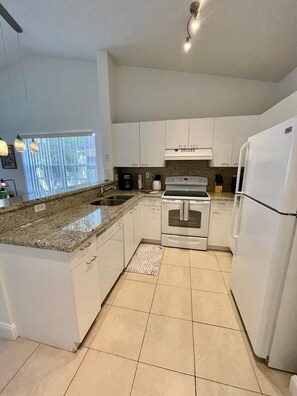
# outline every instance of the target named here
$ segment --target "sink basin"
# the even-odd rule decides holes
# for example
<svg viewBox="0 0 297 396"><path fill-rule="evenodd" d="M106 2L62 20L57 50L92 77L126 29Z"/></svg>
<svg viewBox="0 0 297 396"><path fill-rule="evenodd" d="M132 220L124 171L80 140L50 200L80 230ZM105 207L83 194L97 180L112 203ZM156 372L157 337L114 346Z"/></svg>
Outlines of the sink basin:
<svg viewBox="0 0 297 396"><path fill-rule="evenodd" d="M126 201L132 198L134 196L132 195L112 195L114 196L110 196L104 199L108 200L119 200Z"/></svg>
<svg viewBox="0 0 297 396"><path fill-rule="evenodd" d="M133 195L115 195L110 197L101 199L93 202L91 203L92 205L103 206L117 206L122 204L133 197Z"/></svg>

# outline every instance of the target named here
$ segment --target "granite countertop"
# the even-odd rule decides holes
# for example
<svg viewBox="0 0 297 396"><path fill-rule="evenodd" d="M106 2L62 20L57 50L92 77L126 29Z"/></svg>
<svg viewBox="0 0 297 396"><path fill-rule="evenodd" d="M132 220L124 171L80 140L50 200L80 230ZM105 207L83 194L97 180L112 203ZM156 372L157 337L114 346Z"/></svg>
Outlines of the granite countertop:
<svg viewBox="0 0 297 396"><path fill-rule="evenodd" d="M0 235L0 243L44 249L65 252L69 253L77 249L83 243L94 235L98 235L104 231L123 216L127 212L143 197L158 198L162 197L163 191L158 192L154 194L147 194L136 191L116 191L106 195L104 198L116 194L120 194L133 195L133 197L121 205L111 207L90 205L94 200L56 213L37 220L1 234Z"/></svg>
<svg viewBox="0 0 297 396"><path fill-rule="evenodd" d="M208 192L212 200L221 200L234 201L235 194L234 194L230 192L224 192L220 193Z"/></svg>

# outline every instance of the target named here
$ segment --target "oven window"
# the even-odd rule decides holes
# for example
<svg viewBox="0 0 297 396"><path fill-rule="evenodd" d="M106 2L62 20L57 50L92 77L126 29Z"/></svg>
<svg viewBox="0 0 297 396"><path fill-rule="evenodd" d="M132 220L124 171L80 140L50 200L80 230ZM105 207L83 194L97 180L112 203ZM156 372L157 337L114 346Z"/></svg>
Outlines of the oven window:
<svg viewBox="0 0 297 396"><path fill-rule="evenodd" d="M190 210L189 213L189 217L188 221L180 220L180 211L179 209L177 210L169 210L168 215L168 222L169 226L174 227L178 227L193 228L200 229L201 227L201 220L202 214L200 211L196 211Z"/></svg>

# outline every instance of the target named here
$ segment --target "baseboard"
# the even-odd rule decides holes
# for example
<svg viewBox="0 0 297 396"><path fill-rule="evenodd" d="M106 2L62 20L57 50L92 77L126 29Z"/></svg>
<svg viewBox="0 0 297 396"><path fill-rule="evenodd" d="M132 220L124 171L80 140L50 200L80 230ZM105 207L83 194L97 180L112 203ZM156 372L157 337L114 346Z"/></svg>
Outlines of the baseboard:
<svg viewBox="0 0 297 396"><path fill-rule="evenodd" d="M17 328L15 323L11 324L0 322L0 337L3 338L11 340L16 340L18 336Z"/></svg>
<svg viewBox="0 0 297 396"><path fill-rule="evenodd" d="M297 396L297 376L295 375L294 374L291 378L289 388L290 392L292 396Z"/></svg>

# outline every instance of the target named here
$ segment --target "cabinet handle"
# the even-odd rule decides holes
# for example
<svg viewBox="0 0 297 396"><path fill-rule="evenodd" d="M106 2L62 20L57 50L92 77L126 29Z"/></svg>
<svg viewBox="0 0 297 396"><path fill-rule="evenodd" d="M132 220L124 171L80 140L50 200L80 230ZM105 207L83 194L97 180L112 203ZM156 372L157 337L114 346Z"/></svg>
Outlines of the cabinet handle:
<svg viewBox="0 0 297 396"><path fill-rule="evenodd" d="M90 260L90 262L85 263L89 266L96 260L97 256L94 256L92 260Z"/></svg>
<svg viewBox="0 0 297 396"><path fill-rule="evenodd" d="M216 212L211 212L214 214L220 215L222 213Z"/></svg>
<svg viewBox="0 0 297 396"><path fill-rule="evenodd" d="M198 148L198 145L196 144L194 144L189 146L192 148Z"/></svg>
<svg viewBox="0 0 297 396"><path fill-rule="evenodd" d="M236 162L234 163L233 164L233 165L238 166L238 163Z"/></svg>
<svg viewBox="0 0 297 396"><path fill-rule="evenodd" d="M85 247L79 249L82 251L84 250L90 246L91 246L92 243L90 242L88 242Z"/></svg>
<svg viewBox="0 0 297 396"><path fill-rule="evenodd" d="M138 164L132 163L131 166L138 166Z"/></svg>
<svg viewBox="0 0 297 396"><path fill-rule="evenodd" d="M229 165L229 163L221 163L222 166L227 165Z"/></svg>
<svg viewBox="0 0 297 396"><path fill-rule="evenodd" d="M148 164L144 163L143 162L142 166L148 166Z"/></svg>

